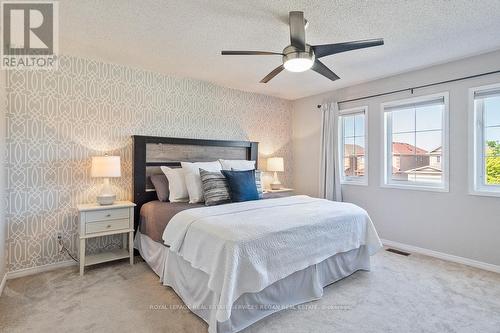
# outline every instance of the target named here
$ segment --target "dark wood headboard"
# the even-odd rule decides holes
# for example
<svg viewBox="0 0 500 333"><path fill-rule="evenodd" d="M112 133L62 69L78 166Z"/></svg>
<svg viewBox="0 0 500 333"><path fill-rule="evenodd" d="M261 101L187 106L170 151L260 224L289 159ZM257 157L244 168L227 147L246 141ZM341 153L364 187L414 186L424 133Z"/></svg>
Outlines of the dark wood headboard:
<svg viewBox="0 0 500 333"><path fill-rule="evenodd" d="M134 202L137 206L135 212L135 230L137 230L139 219L140 210L143 204L157 199L156 192L150 182L149 178L150 174L161 173L160 166L180 167L180 161L194 162L213 161L219 159L240 159L255 160L257 166L258 158L258 142L194 139L165 137L143 136L136 136L133 136L133 180Z"/></svg>

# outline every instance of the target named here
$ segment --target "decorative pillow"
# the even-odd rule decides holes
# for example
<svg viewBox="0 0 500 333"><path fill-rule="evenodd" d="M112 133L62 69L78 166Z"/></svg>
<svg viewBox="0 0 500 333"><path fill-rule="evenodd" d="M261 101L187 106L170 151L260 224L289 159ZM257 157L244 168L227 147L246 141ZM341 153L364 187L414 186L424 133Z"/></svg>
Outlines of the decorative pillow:
<svg viewBox="0 0 500 333"><path fill-rule="evenodd" d="M182 169L186 170L185 171L185 178L187 189L189 196L189 203L195 203L204 202L202 185L199 172L200 168L212 172L216 172L221 170L221 164L217 161L213 162L198 162L194 163L188 162L181 162Z"/></svg>
<svg viewBox="0 0 500 333"><path fill-rule="evenodd" d="M256 162L255 161L243 160L229 160L219 159L219 161L222 167L222 170L230 170L232 169L245 171L248 170L253 170L257 167L255 166Z"/></svg>
<svg viewBox="0 0 500 333"><path fill-rule="evenodd" d="M263 197L263 192L262 181L261 176L262 178L262 172L259 170L255 170L255 176L257 191L259 195L259 199L262 199ZM246 171L244 170L239 170L232 168L232 171Z"/></svg>
<svg viewBox="0 0 500 333"><path fill-rule="evenodd" d="M152 175L151 174L150 179L156 191L157 196L159 201L165 202L169 200L169 183L167 178L165 174L155 174L157 175Z"/></svg>
<svg viewBox="0 0 500 333"><path fill-rule="evenodd" d="M261 176L262 178L262 172L259 170L255 170L255 176L256 186L259 197L259 199L262 199L263 197L263 190L262 181Z"/></svg>
<svg viewBox="0 0 500 333"><path fill-rule="evenodd" d="M219 172L211 172L201 169L200 170L200 176L202 184L203 190L203 196L205 200L205 205L208 206L216 205L225 203L229 203L231 201L230 196L228 184L226 178Z"/></svg>
<svg viewBox="0 0 500 333"><path fill-rule="evenodd" d="M186 202L189 200L188 195L187 187L186 187L184 171L182 168L170 168L165 166L161 166L161 170L166 176L168 180L169 186L169 202Z"/></svg>
<svg viewBox="0 0 500 333"><path fill-rule="evenodd" d="M255 176L255 170L239 171L235 171L221 170L222 174L226 177L230 192L231 202L240 202L254 200L258 200L259 196L257 190Z"/></svg>

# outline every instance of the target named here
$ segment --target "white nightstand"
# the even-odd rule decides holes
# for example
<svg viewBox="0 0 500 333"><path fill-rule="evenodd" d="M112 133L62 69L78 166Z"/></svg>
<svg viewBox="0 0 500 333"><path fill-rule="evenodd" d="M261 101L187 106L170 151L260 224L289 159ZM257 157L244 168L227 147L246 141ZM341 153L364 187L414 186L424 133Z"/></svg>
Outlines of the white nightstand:
<svg viewBox="0 0 500 333"><path fill-rule="evenodd" d="M267 189L263 192L265 193L277 193L292 192L295 190L291 188L282 188L277 190Z"/></svg>
<svg viewBox="0 0 500 333"><path fill-rule="evenodd" d="M263 192L265 193L267 198L277 198L290 196L294 195L294 189L288 188L280 188L282 189L275 190L269 189L267 189Z"/></svg>
<svg viewBox="0 0 500 333"><path fill-rule="evenodd" d="M79 251L80 275L84 274L84 267L96 264L125 258L130 257L130 264L133 265L133 247L134 225L134 210L135 204L129 201L118 201L111 205L102 206L96 203L76 205L79 212L79 230L80 246ZM123 248L119 249L87 256L85 251L86 243L86 239L90 238L111 235L122 234ZM127 241L128 237L128 250L126 249Z"/></svg>

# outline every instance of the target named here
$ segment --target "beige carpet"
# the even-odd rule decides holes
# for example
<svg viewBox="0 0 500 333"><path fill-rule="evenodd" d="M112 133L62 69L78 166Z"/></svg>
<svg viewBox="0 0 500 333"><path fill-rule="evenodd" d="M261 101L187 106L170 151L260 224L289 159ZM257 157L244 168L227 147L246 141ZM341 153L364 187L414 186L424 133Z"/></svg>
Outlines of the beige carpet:
<svg viewBox="0 0 500 333"><path fill-rule="evenodd" d="M400 332L500 332L500 275L422 256L414 255L406 257L382 251L372 258L372 272L359 272L326 288L323 298L319 301L308 303L306 308L285 310L271 316L249 327L245 332ZM124 262L117 262L90 268L83 277L79 276L76 267L66 268L37 275L8 281L3 294L0 298L0 332L151 332L207 332L207 325L187 309L171 309L176 305L182 306L182 302L171 289L160 285L157 277L143 261L131 266Z"/></svg>

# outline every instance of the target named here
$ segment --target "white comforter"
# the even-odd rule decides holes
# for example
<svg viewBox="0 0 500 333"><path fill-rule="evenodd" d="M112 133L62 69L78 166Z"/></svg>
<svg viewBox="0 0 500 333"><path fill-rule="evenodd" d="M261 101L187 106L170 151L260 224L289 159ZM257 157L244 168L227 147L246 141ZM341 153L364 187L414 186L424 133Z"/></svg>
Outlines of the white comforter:
<svg viewBox="0 0 500 333"><path fill-rule="evenodd" d="M345 252L366 244L371 255L383 246L366 211L353 204L336 202L304 196L289 197L245 202L186 210L175 215L168 224L163 234L163 240L170 250L187 260L192 266L205 272L209 277L208 287L220 297L215 320L223 322L230 318L232 304L243 293L260 291L271 284L295 272L322 261L338 253Z"/></svg>

